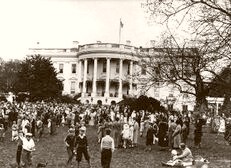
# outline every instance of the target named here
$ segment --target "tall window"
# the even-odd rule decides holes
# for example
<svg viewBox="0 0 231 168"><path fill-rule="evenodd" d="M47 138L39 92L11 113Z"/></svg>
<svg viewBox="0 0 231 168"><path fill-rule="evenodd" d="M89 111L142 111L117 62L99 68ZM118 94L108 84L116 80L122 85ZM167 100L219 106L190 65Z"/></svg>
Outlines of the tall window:
<svg viewBox="0 0 231 168"><path fill-rule="evenodd" d="M130 75L130 64L128 64L127 74Z"/></svg>
<svg viewBox="0 0 231 168"><path fill-rule="evenodd" d="M72 64L72 73L76 73L76 64Z"/></svg>
<svg viewBox="0 0 231 168"><path fill-rule="evenodd" d="M64 68L64 64L59 64L59 73L63 73Z"/></svg>
<svg viewBox="0 0 231 168"><path fill-rule="evenodd" d="M119 62L117 62L116 65L116 73L119 73Z"/></svg>
<svg viewBox="0 0 231 168"><path fill-rule="evenodd" d="M71 94L75 94L75 81L71 81Z"/></svg>
<svg viewBox="0 0 231 168"><path fill-rule="evenodd" d="M87 74L89 74L90 62L88 60L87 65Z"/></svg>
<svg viewBox="0 0 231 168"><path fill-rule="evenodd" d="M186 112L187 110L188 112L188 105L182 105L182 111Z"/></svg>
<svg viewBox="0 0 231 168"><path fill-rule="evenodd" d="M146 67L142 67L141 72L142 75L146 75Z"/></svg>
<svg viewBox="0 0 231 168"><path fill-rule="evenodd" d="M103 72L106 72L106 61L104 61L103 64Z"/></svg>

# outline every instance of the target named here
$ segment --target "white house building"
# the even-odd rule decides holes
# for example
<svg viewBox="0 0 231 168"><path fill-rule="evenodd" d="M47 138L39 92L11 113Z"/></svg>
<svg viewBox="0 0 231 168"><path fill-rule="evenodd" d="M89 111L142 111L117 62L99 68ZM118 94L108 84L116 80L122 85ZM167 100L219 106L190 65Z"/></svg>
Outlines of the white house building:
<svg viewBox="0 0 231 168"><path fill-rule="evenodd" d="M88 102L89 103L95 104L100 101L104 104L110 104L113 102L118 102L122 100L124 96L138 96L142 94L153 97L161 101L166 106L174 106L175 109L182 110L193 110L194 104L194 99L182 94L172 86L162 85L150 88L144 94L140 86L147 76L145 70L139 66L140 58L142 48L131 46L129 40L126 44L104 43L99 42L91 44L79 45L72 48L44 48L38 47L29 49L29 55L34 55L38 54L46 58L50 58L58 74L57 76L63 83L63 94L74 95L81 93L81 102L84 103ZM139 74L139 76L135 78L135 74Z"/></svg>

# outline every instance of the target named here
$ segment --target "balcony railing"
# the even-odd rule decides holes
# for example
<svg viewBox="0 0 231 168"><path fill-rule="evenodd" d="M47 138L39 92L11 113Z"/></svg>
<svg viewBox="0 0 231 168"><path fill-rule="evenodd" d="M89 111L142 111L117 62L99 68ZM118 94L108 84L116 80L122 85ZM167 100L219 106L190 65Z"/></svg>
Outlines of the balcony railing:
<svg viewBox="0 0 231 168"><path fill-rule="evenodd" d="M93 50L103 50L101 49L106 50L110 50L114 51L113 50L121 51L125 52L124 51L136 53L138 52L138 48L135 48L137 47L122 44L108 43L97 43L93 44L88 44L80 46L79 47L79 52L87 51L95 49Z"/></svg>

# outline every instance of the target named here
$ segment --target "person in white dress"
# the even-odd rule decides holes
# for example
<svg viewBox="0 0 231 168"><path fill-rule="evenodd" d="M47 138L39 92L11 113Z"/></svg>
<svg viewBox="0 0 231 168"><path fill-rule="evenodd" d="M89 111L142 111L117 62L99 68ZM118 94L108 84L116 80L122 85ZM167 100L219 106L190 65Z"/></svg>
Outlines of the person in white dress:
<svg viewBox="0 0 231 168"><path fill-rule="evenodd" d="M88 115L90 116L89 125L90 126L94 126L95 125L95 121L96 113L97 112L93 111Z"/></svg>
<svg viewBox="0 0 231 168"><path fill-rule="evenodd" d="M21 124L22 130L25 135L27 132L26 126L29 124L29 120L25 117L24 117Z"/></svg>
<svg viewBox="0 0 231 168"><path fill-rule="evenodd" d="M130 133L130 131L129 126L126 122L123 126L122 136L123 140L123 148L127 148L127 144L129 139Z"/></svg>
<svg viewBox="0 0 231 168"><path fill-rule="evenodd" d="M223 117L219 117L219 121L218 132L216 138L216 142L217 140L219 135L224 135L224 134L226 130L225 127L226 129L225 120Z"/></svg>

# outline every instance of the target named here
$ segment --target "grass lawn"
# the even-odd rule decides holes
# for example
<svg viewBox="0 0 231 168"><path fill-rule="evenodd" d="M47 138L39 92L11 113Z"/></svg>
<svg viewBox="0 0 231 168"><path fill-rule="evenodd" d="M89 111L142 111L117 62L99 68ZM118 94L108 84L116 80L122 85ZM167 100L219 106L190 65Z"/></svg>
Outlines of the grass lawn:
<svg viewBox="0 0 231 168"><path fill-rule="evenodd" d="M152 151L145 151L145 138L139 138L139 145L137 148L129 149L116 149L113 155L111 166L113 168L157 168L161 167L161 161L167 161L170 157L170 152L166 151L160 151L157 145L154 145ZM33 154L33 165L35 165L39 162L43 163L47 161L48 163L47 168L60 168L65 167L67 157L65 145L63 141L67 133L67 127L61 127L57 129L57 135L52 136L45 134L43 138L37 143L36 141L36 150ZM226 146L221 135L215 143L216 134L204 133L202 140L202 148L200 149L191 148L194 156L199 155L209 160L211 168L231 168L231 146ZM6 135L5 143L0 143L0 168L10 167L11 164L15 163L16 143L8 141L6 141L10 139L10 132L8 131ZM91 162L93 168L101 168L100 159L99 144L97 144L97 139L96 128L90 127L87 130L87 136L89 141L90 149ZM187 145L189 146L193 146L193 136L191 133ZM87 167L87 162L83 159L81 163L81 168ZM73 159L74 166L77 162Z"/></svg>

